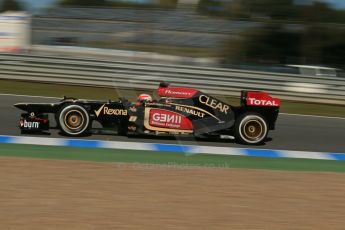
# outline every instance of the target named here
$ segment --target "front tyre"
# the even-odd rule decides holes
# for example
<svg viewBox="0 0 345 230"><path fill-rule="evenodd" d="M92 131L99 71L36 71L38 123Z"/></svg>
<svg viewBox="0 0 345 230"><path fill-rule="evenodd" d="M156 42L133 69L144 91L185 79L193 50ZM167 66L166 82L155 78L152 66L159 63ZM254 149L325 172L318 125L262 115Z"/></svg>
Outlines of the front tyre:
<svg viewBox="0 0 345 230"><path fill-rule="evenodd" d="M268 133L268 127L267 123L263 117L259 114L253 112L249 112L244 114L243 114L238 117L235 124L235 138L241 143L251 145L258 145L264 143Z"/></svg>
<svg viewBox="0 0 345 230"><path fill-rule="evenodd" d="M67 135L74 136L78 136L86 134L89 130L89 128L90 120L88 112L81 106L72 104L74 105L67 105L61 109L58 115L59 126L62 132Z"/></svg>

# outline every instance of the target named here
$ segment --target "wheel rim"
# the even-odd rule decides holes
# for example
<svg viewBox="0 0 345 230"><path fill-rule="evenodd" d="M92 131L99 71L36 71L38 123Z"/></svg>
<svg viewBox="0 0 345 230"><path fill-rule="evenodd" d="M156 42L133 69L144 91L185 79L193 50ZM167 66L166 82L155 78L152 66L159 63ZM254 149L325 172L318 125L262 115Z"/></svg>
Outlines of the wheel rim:
<svg viewBox="0 0 345 230"><path fill-rule="evenodd" d="M246 142L251 143L258 143L264 139L266 135L267 131L267 127L265 121L261 118L257 116L248 116L248 117L244 119L241 123L240 128L240 134L241 136Z"/></svg>
<svg viewBox="0 0 345 230"><path fill-rule="evenodd" d="M68 105L65 107L59 112L58 119L61 131L69 135L76 136L84 133L89 127L89 123L90 121L88 113L82 106L78 105Z"/></svg>
<svg viewBox="0 0 345 230"><path fill-rule="evenodd" d="M84 117L82 113L80 111L76 110L71 110L66 113L64 118L64 122L67 127L68 128L72 130L76 130L81 128L84 122Z"/></svg>
<svg viewBox="0 0 345 230"><path fill-rule="evenodd" d="M252 140L254 140L253 141L261 138L263 133L263 128L262 123L256 120L248 120L243 126L243 133L247 139Z"/></svg>

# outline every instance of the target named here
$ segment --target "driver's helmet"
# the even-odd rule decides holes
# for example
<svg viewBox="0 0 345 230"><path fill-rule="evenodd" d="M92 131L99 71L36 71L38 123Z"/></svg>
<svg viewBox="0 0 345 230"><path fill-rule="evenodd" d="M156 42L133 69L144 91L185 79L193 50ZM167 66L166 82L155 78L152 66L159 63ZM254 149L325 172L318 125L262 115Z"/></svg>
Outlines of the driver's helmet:
<svg viewBox="0 0 345 230"><path fill-rule="evenodd" d="M137 97L137 101L140 102L152 102L152 97L148 94L141 94Z"/></svg>

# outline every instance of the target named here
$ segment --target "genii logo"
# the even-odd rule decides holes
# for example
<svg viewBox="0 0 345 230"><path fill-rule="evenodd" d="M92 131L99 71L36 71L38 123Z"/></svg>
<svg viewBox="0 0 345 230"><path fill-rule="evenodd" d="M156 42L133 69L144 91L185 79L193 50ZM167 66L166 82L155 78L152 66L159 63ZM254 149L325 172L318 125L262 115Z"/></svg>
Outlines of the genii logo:
<svg viewBox="0 0 345 230"><path fill-rule="evenodd" d="M158 109L151 109L150 112L149 120L149 124L152 126L167 128L176 129L187 130L191 130L192 128L192 124L190 120L180 114L166 110Z"/></svg>

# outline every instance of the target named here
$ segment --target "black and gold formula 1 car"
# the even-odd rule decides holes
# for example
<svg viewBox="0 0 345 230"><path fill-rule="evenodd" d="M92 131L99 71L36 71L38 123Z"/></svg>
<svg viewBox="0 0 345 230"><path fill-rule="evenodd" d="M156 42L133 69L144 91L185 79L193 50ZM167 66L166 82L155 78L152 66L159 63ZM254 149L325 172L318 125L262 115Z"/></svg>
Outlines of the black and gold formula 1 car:
<svg viewBox="0 0 345 230"><path fill-rule="evenodd" d="M117 101L110 101L86 100L71 98L65 98L56 103L19 103L14 106L27 112L22 114L19 123L22 133L26 133L47 131L51 128L48 114L53 114L58 128L64 134L70 136L80 136L90 134L93 128L93 122L98 121L104 129L114 129L118 135L174 135L193 136L203 138L230 138L244 144L261 144L265 142L269 130L273 130L279 113L280 100L272 97L267 93L254 91L241 91L241 106L232 106L207 94L193 88L174 88L165 83L161 83L158 89L159 100L153 101L139 101L133 104L122 98Z"/></svg>

